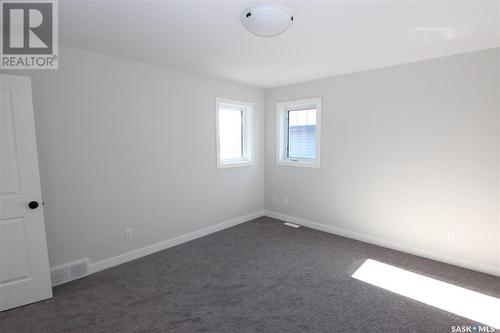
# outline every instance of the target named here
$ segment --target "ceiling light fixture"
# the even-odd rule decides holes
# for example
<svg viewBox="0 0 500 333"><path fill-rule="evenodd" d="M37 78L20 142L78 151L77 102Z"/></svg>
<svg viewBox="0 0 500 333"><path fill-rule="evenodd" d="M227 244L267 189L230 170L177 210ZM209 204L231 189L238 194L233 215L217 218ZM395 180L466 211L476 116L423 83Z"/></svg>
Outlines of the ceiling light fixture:
<svg viewBox="0 0 500 333"><path fill-rule="evenodd" d="M285 6L273 4L262 4L250 9L244 10L241 15L241 20L246 29L257 36L266 37L271 37L276 36L282 33L290 27L294 19L292 11Z"/></svg>

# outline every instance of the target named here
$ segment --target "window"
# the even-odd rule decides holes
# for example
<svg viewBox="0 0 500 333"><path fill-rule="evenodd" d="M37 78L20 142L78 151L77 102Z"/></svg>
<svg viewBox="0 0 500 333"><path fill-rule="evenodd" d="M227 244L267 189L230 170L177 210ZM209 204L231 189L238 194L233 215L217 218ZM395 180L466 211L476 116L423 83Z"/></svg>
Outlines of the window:
<svg viewBox="0 0 500 333"><path fill-rule="evenodd" d="M217 140L217 169L232 167L245 166L253 165L253 117L254 107L253 103L243 102L216 98L216 118Z"/></svg>
<svg viewBox="0 0 500 333"><path fill-rule="evenodd" d="M319 168L320 164L320 138L321 106L321 97L301 100L278 103L277 106L277 165L283 165L309 167L314 167Z"/></svg>

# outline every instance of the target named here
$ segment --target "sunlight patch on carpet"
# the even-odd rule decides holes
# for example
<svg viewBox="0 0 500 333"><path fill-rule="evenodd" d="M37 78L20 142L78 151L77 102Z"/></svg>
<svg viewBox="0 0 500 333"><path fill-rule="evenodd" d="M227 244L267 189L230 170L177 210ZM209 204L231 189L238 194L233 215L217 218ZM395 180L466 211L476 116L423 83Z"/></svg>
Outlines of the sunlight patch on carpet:
<svg viewBox="0 0 500 333"><path fill-rule="evenodd" d="M390 291L398 294L452 313L496 328L500 328L500 299L428 277L370 259L367 259L352 276L353 278Z"/></svg>

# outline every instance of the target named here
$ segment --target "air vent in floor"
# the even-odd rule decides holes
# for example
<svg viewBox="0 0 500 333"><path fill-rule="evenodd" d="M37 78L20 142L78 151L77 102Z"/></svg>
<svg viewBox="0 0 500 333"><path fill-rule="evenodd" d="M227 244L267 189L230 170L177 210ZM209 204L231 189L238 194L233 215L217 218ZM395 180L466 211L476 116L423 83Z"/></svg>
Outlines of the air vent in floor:
<svg viewBox="0 0 500 333"><path fill-rule="evenodd" d="M87 275L88 273L88 258L55 267L51 269L51 277L52 287Z"/></svg>

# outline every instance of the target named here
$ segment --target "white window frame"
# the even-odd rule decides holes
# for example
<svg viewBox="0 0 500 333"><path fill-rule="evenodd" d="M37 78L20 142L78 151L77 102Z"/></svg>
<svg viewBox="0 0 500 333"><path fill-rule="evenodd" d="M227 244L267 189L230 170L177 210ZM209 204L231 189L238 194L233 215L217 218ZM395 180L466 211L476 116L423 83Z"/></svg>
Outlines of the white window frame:
<svg viewBox="0 0 500 333"><path fill-rule="evenodd" d="M216 98L216 163L217 169L251 166L254 165L254 103L240 101L222 98ZM220 145L219 122L219 110L223 107L241 110L243 115L243 124L242 139L243 141L242 158L221 160L220 157Z"/></svg>
<svg viewBox="0 0 500 333"><path fill-rule="evenodd" d="M306 167L313 168L320 168L320 154L321 132L321 119L322 97L316 97L314 98L310 98L277 103L276 132L276 164L284 166ZM315 143L315 158L313 159L289 158L287 152L288 138L288 111L311 109L316 108L316 120Z"/></svg>

